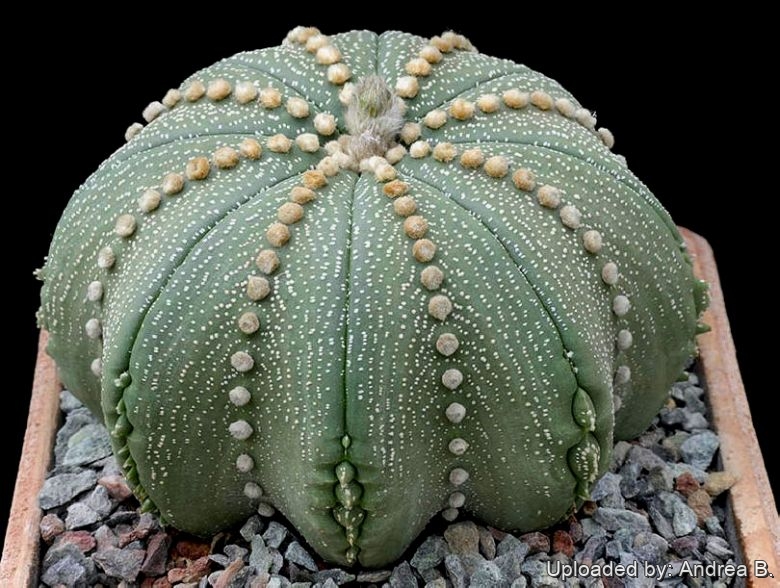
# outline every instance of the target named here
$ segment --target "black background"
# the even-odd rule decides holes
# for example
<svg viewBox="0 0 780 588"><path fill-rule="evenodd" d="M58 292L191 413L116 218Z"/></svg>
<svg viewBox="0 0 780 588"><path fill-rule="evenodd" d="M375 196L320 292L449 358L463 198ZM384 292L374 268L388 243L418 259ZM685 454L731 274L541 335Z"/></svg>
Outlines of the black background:
<svg viewBox="0 0 780 588"><path fill-rule="evenodd" d="M46 25L32 18L19 24L24 41L8 48L3 84L5 152L3 157L4 297L5 336L2 421L4 474L0 478L0 529L6 519L25 426L37 339L34 320L39 287L31 271L41 265L58 218L74 189L121 143L128 123L140 120L143 107L198 69L235 52L277 44L295 24L314 24L328 34L355 28L406 30L427 37L449 28L466 34L482 52L519 61L561 82L616 135L615 151L626 156L631 169L649 186L677 222L707 237L715 251L743 376L767 467L778 491L773 432L775 386L767 384L775 360L769 334L775 327L776 296L768 283L775 271L772 238L777 232L773 162L760 163L764 131L777 115L774 94L764 87L761 61L763 36L739 14L682 17L638 11L616 23L583 8L570 12L550 5L540 14L500 11L496 6L473 4L466 15L454 7L442 6L435 18L417 14L415 8L371 5L377 16L360 17L331 4L322 16L307 11L305 17L273 18L255 16L242 4L192 8L190 20L161 18L150 3L143 13L130 12L112 21L59 27L56 15L46 14ZM282 11L294 12L294 6L281 6Z"/></svg>

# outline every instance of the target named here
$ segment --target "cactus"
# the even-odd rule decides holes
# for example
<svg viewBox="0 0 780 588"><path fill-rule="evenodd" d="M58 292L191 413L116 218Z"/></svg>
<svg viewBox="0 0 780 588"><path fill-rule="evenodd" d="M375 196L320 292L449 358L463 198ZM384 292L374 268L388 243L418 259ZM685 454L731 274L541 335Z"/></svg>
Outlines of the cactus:
<svg viewBox="0 0 780 588"><path fill-rule="evenodd" d="M49 352L56 359L63 383L105 420L125 474L143 507L179 529L205 535L238 523L254 511L279 509L323 558L343 564L382 566L398 557L437 513L451 521L467 512L498 528L523 531L548 526L576 509L608 462L613 439L634 437L646 427L694 349L698 317L706 302L706 285L694 279L683 242L665 210L611 150L614 136L555 82L523 66L477 53L465 37L449 32L429 40L403 33L352 32L330 37L300 26L278 47L242 53L200 71L142 112L148 124L131 124L126 141L75 193L58 226L44 269L40 324L51 332Z"/></svg>

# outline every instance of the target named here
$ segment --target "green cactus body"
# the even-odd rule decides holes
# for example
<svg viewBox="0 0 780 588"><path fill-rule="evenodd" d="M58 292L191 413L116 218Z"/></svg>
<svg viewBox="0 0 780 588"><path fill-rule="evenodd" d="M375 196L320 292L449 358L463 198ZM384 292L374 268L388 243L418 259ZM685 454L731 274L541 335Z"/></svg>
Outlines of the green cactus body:
<svg viewBox="0 0 780 588"><path fill-rule="evenodd" d="M324 558L345 564L384 565L398 557L437 512L452 521L464 511L502 529L529 530L555 523L579 504L608 463L613 437L632 437L646 427L691 353L706 291L693 277L680 237L666 212L610 149L613 136L555 82L518 64L478 54L463 37L449 33L429 40L402 33L354 32L328 37L300 27L279 47L239 54L201 71L144 112L151 124L131 126L127 142L77 190L59 225L44 269L41 318L64 383L106 422L127 478L144 507L178 528L204 535L235 524L259 508L277 507Z"/></svg>

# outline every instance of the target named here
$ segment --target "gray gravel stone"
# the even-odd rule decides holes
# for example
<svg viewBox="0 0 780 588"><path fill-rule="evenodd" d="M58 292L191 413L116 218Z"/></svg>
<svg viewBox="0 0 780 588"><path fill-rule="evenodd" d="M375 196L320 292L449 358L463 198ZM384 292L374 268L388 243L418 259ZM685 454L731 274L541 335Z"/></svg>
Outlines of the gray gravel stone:
<svg viewBox="0 0 780 588"><path fill-rule="evenodd" d="M82 408L83 404L68 390L62 390L60 393L60 410L66 414L78 408Z"/></svg>
<svg viewBox="0 0 780 588"><path fill-rule="evenodd" d="M482 527L478 527L479 539L479 549L486 559L491 560L496 557L496 544L495 539L488 529Z"/></svg>
<svg viewBox="0 0 780 588"><path fill-rule="evenodd" d="M586 540L591 537L602 537L606 535L606 530L600 525L596 521L589 517L581 519L580 522L582 527L583 537Z"/></svg>
<svg viewBox="0 0 780 588"><path fill-rule="evenodd" d="M108 575L131 583L135 582L145 558L146 554L144 550L127 548L121 549L110 547L102 552L94 555L93 559L104 571Z"/></svg>
<svg viewBox="0 0 780 588"><path fill-rule="evenodd" d="M288 560L310 571L315 572L318 570L316 563L312 557L297 541L293 541L288 546L284 556Z"/></svg>
<svg viewBox="0 0 780 588"><path fill-rule="evenodd" d="M311 588L312 584L311 582L294 582L291 584L291 588Z"/></svg>
<svg viewBox="0 0 780 588"><path fill-rule="evenodd" d="M719 441L717 435L711 431L703 431L692 435L682 443L680 449L682 458L685 462L698 468L704 470L709 466L715 453L719 446Z"/></svg>
<svg viewBox="0 0 780 588"><path fill-rule="evenodd" d="M80 502L77 502L68 507L65 523L68 530L73 530L85 527L95 523L101 519L101 516L96 512L85 504Z"/></svg>
<svg viewBox="0 0 780 588"><path fill-rule="evenodd" d="M419 584L408 562L403 561L393 569L389 582L392 588L418 588Z"/></svg>
<svg viewBox="0 0 780 588"><path fill-rule="evenodd" d="M593 515L594 520L609 531L616 531L619 529L627 529L633 532L650 531L650 525L647 519L640 514L627 510L599 507Z"/></svg>
<svg viewBox="0 0 780 588"><path fill-rule="evenodd" d="M521 569L523 558L518 558L512 552L496 557L493 561L500 571L502 576L507 582L511 582L522 576L522 569Z"/></svg>
<svg viewBox="0 0 780 588"><path fill-rule="evenodd" d="M503 540L499 544L497 548L497 555L501 556L506 554L510 554L518 560L522 561L530 551L530 546L525 542L521 541L513 535L507 534Z"/></svg>
<svg viewBox="0 0 780 588"><path fill-rule="evenodd" d="M82 407L73 410L67 414L63 425L58 431L56 436L54 452L55 460L55 465L60 466L68 450L68 441L78 430L87 425L98 423L87 408Z"/></svg>
<svg viewBox="0 0 780 588"><path fill-rule="evenodd" d="M621 476L611 472L606 472L594 485L591 491L591 498L602 506L614 508L625 508L625 501L621 493Z"/></svg>
<svg viewBox="0 0 780 588"><path fill-rule="evenodd" d="M113 508L113 504L105 487L98 485L93 490L82 502L94 511L103 519L109 515Z"/></svg>
<svg viewBox="0 0 780 588"><path fill-rule="evenodd" d="M454 588L465 588L469 585L468 582L469 579L465 569L459 557L454 554L446 555L444 562L448 577Z"/></svg>
<svg viewBox="0 0 780 588"><path fill-rule="evenodd" d="M267 584L267 588L289 588L291 585L290 581L286 578L282 576L277 575L273 575Z"/></svg>
<svg viewBox="0 0 780 588"><path fill-rule="evenodd" d="M447 581L443 578L438 578L426 583L424 588L447 588Z"/></svg>
<svg viewBox="0 0 780 588"><path fill-rule="evenodd" d="M683 426L684 430L691 432L695 432L706 429L710 426L703 414L696 412L690 412L686 411Z"/></svg>
<svg viewBox="0 0 780 588"><path fill-rule="evenodd" d="M252 538L249 559L249 565L252 566L257 574L268 573L273 562L273 557L261 535L256 535Z"/></svg>
<svg viewBox="0 0 780 588"><path fill-rule="evenodd" d="M111 447L108 433L103 425L97 424L87 424L81 428L70 437L68 441L66 450L62 460L62 465L66 466L83 465L90 464L111 455Z"/></svg>
<svg viewBox="0 0 780 588"><path fill-rule="evenodd" d="M450 525L444 532L444 537L452 553L456 554L473 553L478 553L479 541L479 535L477 527L475 523L471 521L465 521Z"/></svg>
<svg viewBox="0 0 780 588"><path fill-rule="evenodd" d="M245 548L238 545L232 544L227 544L223 549L224 554L227 556L229 562L231 562L239 559L244 560L249 552L249 550Z"/></svg>
<svg viewBox="0 0 780 588"><path fill-rule="evenodd" d="M623 464L629 451L632 446L630 443L621 440L614 445L612 454L611 465L611 470L618 470Z"/></svg>
<svg viewBox="0 0 780 588"><path fill-rule="evenodd" d="M419 546L411 560L411 565L418 570L425 570L439 565L450 552L450 550L445 540L441 536L433 535L426 538L424 542Z"/></svg>
<svg viewBox="0 0 780 588"><path fill-rule="evenodd" d="M592 535L586 542L582 550L575 553L575 561L589 565L598 559L604 556L607 541L604 535Z"/></svg>
<svg viewBox="0 0 780 588"><path fill-rule="evenodd" d="M387 580L391 577L392 572L387 570L379 570L377 571L365 571L358 574L356 579L358 583L374 583L383 582Z"/></svg>
<svg viewBox="0 0 780 588"><path fill-rule="evenodd" d="M355 575L338 568L333 569L318 571L314 576L315 581L324 583L328 580L332 580L338 586L355 581L356 577Z"/></svg>
<svg viewBox="0 0 780 588"><path fill-rule="evenodd" d="M48 549L42 563L42 570L41 581L50 586L64 585L69 586L88 586L90 578L94 575L94 567L91 560L85 557L75 544L65 543L60 545L56 545Z"/></svg>
<svg viewBox="0 0 780 588"><path fill-rule="evenodd" d="M726 540L720 537L710 536L706 540L706 551L718 558L724 561L733 556L734 554Z"/></svg>
<svg viewBox="0 0 780 588"><path fill-rule="evenodd" d="M522 565L522 572L527 575L533 588L541 587L558 588L564 585L562 581L548 573L548 569L547 562L539 559L529 558Z"/></svg>
<svg viewBox="0 0 780 588"><path fill-rule="evenodd" d="M694 511L681 501L674 504L674 508L672 524L675 535L679 537L690 534L697 526L697 517Z"/></svg>
<svg viewBox="0 0 780 588"><path fill-rule="evenodd" d="M505 585L506 581L500 568L493 561L484 561L474 572L471 577L471 586L476 586L488 588L498 588Z"/></svg>
<svg viewBox="0 0 780 588"><path fill-rule="evenodd" d="M96 473L90 470L85 470L79 473L65 473L51 477L46 479L39 494L39 504L42 509L46 510L54 508L65 504L79 494L94 487L97 479Z"/></svg>
<svg viewBox="0 0 780 588"><path fill-rule="evenodd" d="M644 470L649 471L657 467L665 468L666 464L664 460L649 449L638 445L634 445L627 456L626 461L639 464Z"/></svg>
<svg viewBox="0 0 780 588"><path fill-rule="evenodd" d="M287 535L288 531L284 526L275 521L271 521L263 534L263 538L267 546L277 549L280 547Z"/></svg>
<svg viewBox="0 0 780 588"><path fill-rule="evenodd" d="M263 528L263 523L261 519L258 515L252 515L244 524L240 529L239 533L245 541L250 542L255 534L260 534Z"/></svg>
<svg viewBox="0 0 780 588"><path fill-rule="evenodd" d="M514 580L510 586L510 588L526 588L527 584L527 580L526 580L525 576L520 576L520 577Z"/></svg>

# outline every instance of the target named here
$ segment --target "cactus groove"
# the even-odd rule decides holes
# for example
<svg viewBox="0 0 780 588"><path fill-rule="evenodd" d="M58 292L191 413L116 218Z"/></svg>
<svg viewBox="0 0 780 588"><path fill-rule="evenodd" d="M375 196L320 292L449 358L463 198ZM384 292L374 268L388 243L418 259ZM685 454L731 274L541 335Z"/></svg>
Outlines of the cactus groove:
<svg viewBox="0 0 780 588"><path fill-rule="evenodd" d="M382 566L396 559L437 513L451 522L465 511L499 528L523 532L553 524L578 507L609 462L613 439L634 437L647 426L694 349L698 318L707 301L706 285L694 279L683 242L665 210L612 150L615 137L557 83L521 65L480 54L464 36L448 32L427 40L400 32L324 35L314 28L296 27L280 46L238 54L199 72L142 110L144 122L128 126L125 146L105 161L74 195L57 228L47 261L38 275L44 281L39 322L51 332L49 349L67 386L106 422L119 463L143 507L177 528L206 535L238 523L254 511L280 510L324 558L347 565Z"/></svg>

